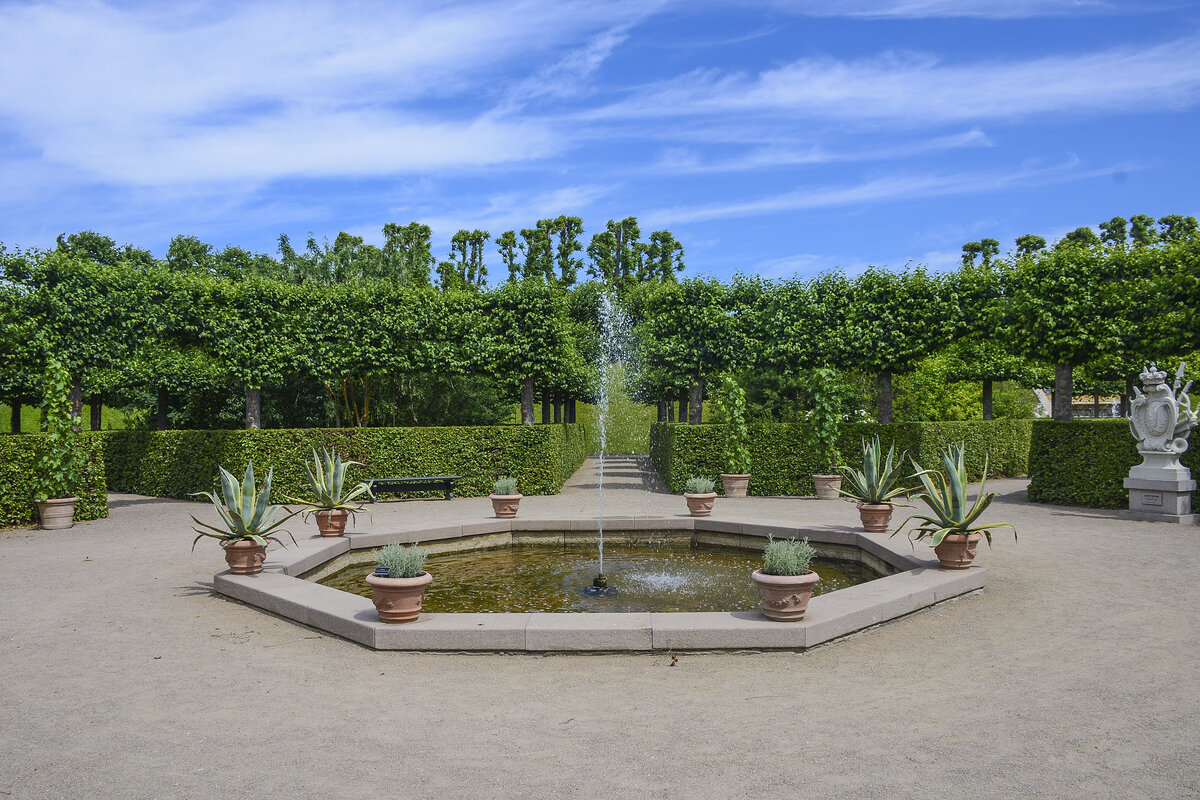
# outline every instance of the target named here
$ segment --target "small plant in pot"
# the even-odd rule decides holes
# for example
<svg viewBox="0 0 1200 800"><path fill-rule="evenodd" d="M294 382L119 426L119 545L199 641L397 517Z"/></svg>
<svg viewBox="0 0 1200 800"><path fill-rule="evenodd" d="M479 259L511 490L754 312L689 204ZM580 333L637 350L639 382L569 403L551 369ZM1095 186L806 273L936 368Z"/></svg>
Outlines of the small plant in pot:
<svg viewBox="0 0 1200 800"><path fill-rule="evenodd" d="M714 490L715 482L711 479L700 477L690 477L685 483L684 495L690 512L692 516L709 516L712 511L715 499L717 495Z"/></svg>
<svg viewBox="0 0 1200 800"><path fill-rule="evenodd" d="M492 493L489 497L496 517L501 518L512 518L516 516L523 495L518 493L516 479L510 476L501 476L495 480Z"/></svg>
<svg viewBox="0 0 1200 800"><path fill-rule="evenodd" d="M372 588L372 600L377 609L381 621L389 623L403 623L417 619L422 606L426 590L433 577L423 569L428 554L427 550L415 544L409 546L393 543L381 548L376 555L376 571L367 575L366 580Z"/></svg>
<svg viewBox="0 0 1200 800"><path fill-rule="evenodd" d="M72 527L74 510L78 499L74 494L82 478L86 454L79 445L79 436L70 412L70 379L66 367L52 358L47 364L44 380L44 397L42 405L46 418L46 431L37 455L34 483L34 497L38 510L41 527L45 529L63 529Z"/></svg>
<svg viewBox="0 0 1200 800"><path fill-rule="evenodd" d="M198 535L193 541L192 550L201 538L215 538L224 550L232 574L249 575L261 573L267 544L270 540L286 547L284 543L272 533L295 514L280 506L269 503L273 470L269 470L261 490L256 489L252 462L249 462L242 482L224 468L219 466L221 495L211 492L198 492L191 495L208 497L225 527L220 528L200 521L193 515ZM272 517L280 511L288 512L282 518L272 522Z"/></svg>
<svg viewBox="0 0 1200 800"><path fill-rule="evenodd" d="M879 436L875 435L870 441L862 440L863 468L859 470L846 466L841 468L845 478L845 488L839 489L840 494L857 502L861 520L864 530L871 533L885 533L892 516L894 506L901 505L893 499L910 491L907 487L899 484L906 452L896 458L894 444L890 446L887 455L883 457Z"/></svg>
<svg viewBox="0 0 1200 800"><path fill-rule="evenodd" d="M914 542L929 537L942 567L949 569L967 569L975 557L978 540L985 538L991 547L993 528L1006 527L1012 530L1016 539L1016 528L1008 523L978 524L979 518L995 499L995 493L986 491L987 462L986 457L978 495L974 503L968 505L967 495L968 479L965 463L965 444L961 443L949 447L943 455L944 472L922 469L916 461L912 462L917 471L914 476L920 480L924 490L916 496L928 505L931 513L912 515L892 535L900 532L909 521L916 520L920 523L909 533L910 542Z"/></svg>
<svg viewBox="0 0 1200 800"><path fill-rule="evenodd" d="M770 619L778 621L798 621L804 618L814 586L819 580L819 575L810 568L816 553L807 538L801 541L792 540L775 540L770 537L763 553L763 566L752 573L760 597L762 613Z"/></svg>
<svg viewBox="0 0 1200 800"><path fill-rule="evenodd" d="M316 500L304 500L288 496L288 500L308 507L301 514L306 521L309 515L315 515L320 536L343 536L348 520L362 510L362 504L356 500L369 492L367 484L361 482L347 490L345 486L345 469L351 466L361 466L361 462L341 460L337 453L323 449L319 455L314 447L312 464L305 464L310 491Z"/></svg>
<svg viewBox="0 0 1200 800"><path fill-rule="evenodd" d="M842 417L841 408L834 390L837 376L834 370L827 368L820 368L813 371L814 388L813 407L806 417L811 429L817 457L819 472L813 474L816 495L818 499L837 499L843 476L837 470L841 460L838 444Z"/></svg>
<svg viewBox="0 0 1200 800"><path fill-rule="evenodd" d="M724 423L722 427L723 443L723 459L728 472L721 474L725 497L747 497L750 474L749 430L746 423L746 410L745 393L733 376L724 374L716 398L717 410Z"/></svg>

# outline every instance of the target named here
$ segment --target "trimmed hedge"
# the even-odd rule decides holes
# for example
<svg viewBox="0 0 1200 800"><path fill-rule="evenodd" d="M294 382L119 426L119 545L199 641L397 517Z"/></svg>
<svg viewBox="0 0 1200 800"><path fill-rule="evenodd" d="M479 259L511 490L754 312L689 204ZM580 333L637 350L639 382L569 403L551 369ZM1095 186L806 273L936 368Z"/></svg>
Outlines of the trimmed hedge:
<svg viewBox="0 0 1200 800"><path fill-rule="evenodd" d="M371 477L461 475L455 494L466 496L489 495L494 478L508 474L517 478L519 490L524 494L555 494L587 457L586 431L579 425L531 426L174 431L114 431L103 434L109 489L153 496L188 498L191 493L214 489L218 484L218 464L240 476L251 459L260 477L270 468L274 469L273 500L282 503L284 495L307 497L308 491L305 464L311 461L313 448L334 448L343 458L362 462L365 466L350 468L350 481Z"/></svg>
<svg viewBox="0 0 1200 800"><path fill-rule="evenodd" d="M0 527L28 527L37 521L36 507L33 502L33 488L32 481L39 447L44 438L41 434L0 436ZM84 471L83 483L76 492L79 501L76 506L74 520L102 519L108 516L105 470L101 434L85 433L81 435L82 445L88 453Z"/></svg>
<svg viewBox="0 0 1200 800"><path fill-rule="evenodd" d="M986 452L989 465L989 477L1009 477L1027 474L1032 420L997 420L989 421L909 423L850 423L842 427L839 444L843 463L854 465L860 462L861 439L878 433L885 448L894 442L898 451L905 450L925 468L939 466L941 452L951 443L965 441L967 469L975 479L981 475ZM817 471L817 454L810 426L805 423L761 423L750 425L751 475L748 494L764 496L814 495L815 491L811 475ZM713 478L720 488L719 474L724 471L721 456L721 426L658 423L651 427L651 460L672 492L682 492L685 481L692 476Z"/></svg>
<svg viewBox="0 0 1200 800"><path fill-rule="evenodd" d="M1122 483L1132 467L1142 462L1126 419L1101 419L1064 422L1040 419L1034 423L1031 442L1029 500L1039 502L1112 509L1128 507L1128 494ZM1200 464L1200 456L1193 447L1183 454L1181 462L1196 474ZM1193 507L1198 499L1198 493L1193 493Z"/></svg>

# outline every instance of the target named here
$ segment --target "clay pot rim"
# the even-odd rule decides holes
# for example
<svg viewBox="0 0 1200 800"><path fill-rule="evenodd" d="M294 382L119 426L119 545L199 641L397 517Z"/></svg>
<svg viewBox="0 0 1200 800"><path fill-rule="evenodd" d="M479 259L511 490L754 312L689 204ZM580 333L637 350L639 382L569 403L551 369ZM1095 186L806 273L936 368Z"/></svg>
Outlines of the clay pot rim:
<svg viewBox="0 0 1200 800"><path fill-rule="evenodd" d="M264 545L260 544L249 538L241 537L236 539L224 539L219 542L219 546L224 548L241 546L246 547L267 547Z"/></svg>
<svg viewBox="0 0 1200 800"><path fill-rule="evenodd" d="M816 571L812 570L802 575L790 576L782 576L769 574L762 571L762 568L757 568L750 574L755 581L765 584L772 585L799 585L814 584L820 580L820 576Z"/></svg>
<svg viewBox="0 0 1200 800"><path fill-rule="evenodd" d="M720 473L720 476L723 478L729 477L730 478L747 478L751 477L752 473Z"/></svg>
<svg viewBox="0 0 1200 800"><path fill-rule="evenodd" d="M845 477L839 473L813 473L812 477L816 478L831 479L842 479Z"/></svg>
<svg viewBox="0 0 1200 800"><path fill-rule="evenodd" d="M523 494L518 493L513 495L506 495L490 494L487 496L491 499L510 500L523 498Z"/></svg>
<svg viewBox="0 0 1200 800"><path fill-rule="evenodd" d="M683 495L686 498L691 498L704 499L715 498L719 495L714 490L713 492L701 493L692 493L684 492Z"/></svg>
<svg viewBox="0 0 1200 800"><path fill-rule="evenodd" d="M894 509L898 504L889 502L872 504L855 501L859 509L865 509L880 510L886 508Z"/></svg>
<svg viewBox="0 0 1200 800"><path fill-rule="evenodd" d="M384 588L391 588L414 587L426 585L432 581L433 577L428 571L423 570L420 574L411 578L397 578L376 576L373 572L366 575L366 582L371 585L377 585Z"/></svg>
<svg viewBox="0 0 1200 800"><path fill-rule="evenodd" d="M54 504L65 504L69 502L78 502L78 496L68 496L70 497L49 498L48 499L35 501L39 503Z"/></svg>

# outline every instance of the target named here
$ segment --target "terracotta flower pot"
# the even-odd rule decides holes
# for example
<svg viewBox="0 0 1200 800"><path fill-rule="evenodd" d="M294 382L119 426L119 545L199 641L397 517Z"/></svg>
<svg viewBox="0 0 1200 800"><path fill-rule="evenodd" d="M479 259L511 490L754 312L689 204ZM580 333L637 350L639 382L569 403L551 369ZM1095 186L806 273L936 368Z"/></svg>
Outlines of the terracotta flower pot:
<svg viewBox="0 0 1200 800"><path fill-rule="evenodd" d="M837 493L841 486L843 476L831 474L814 474L813 476L816 497L823 500L836 499L841 496Z"/></svg>
<svg viewBox="0 0 1200 800"><path fill-rule="evenodd" d="M493 494L489 495L496 517L501 518L512 518L516 516L523 495L519 494L513 495L499 495Z"/></svg>
<svg viewBox="0 0 1200 800"><path fill-rule="evenodd" d="M748 488L749 474L721 474L725 497L746 497Z"/></svg>
<svg viewBox="0 0 1200 800"><path fill-rule="evenodd" d="M701 493L686 493L685 491L684 496L686 500L688 508L692 516L708 516L711 514L717 494L715 492Z"/></svg>
<svg viewBox="0 0 1200 800"><path fill-rule="evenodd" d="M223 541L219 545L224 549L226 560L232 573L240 575L249 575L261 573L265 559L266 547L248 539L241 540Z"/></svg>
<svg viewBox="0 0 1200 800"><path fill-rule="evenodd" d="M422 606L427 586L432 582L432 574L423 571L417 576L410 578L399 578L381 577L371 573L367 575L366 580L372 587L372 600L377 609L381 621L389 623L398 623L409 622L417 619Z"/></svg>
<svg viewBox="0 0 1200 800"><path fill-rule="evenodd" d="M978 543L982 537L982 533L973 533L969 535L957 534L947 534L939 545L934 548L936 554L942 567L948 569L966 569L970 567L975 556Z"/></svg>
<svg viewBox="0 0 1200 800"><path fill-rule="evenodd" d="M78 497L68 497L66 498L55 498L37 502L41 528L50 530L57 529L64 529L72 527L74 511Z"/></svg>
<svg viewBox="0 0 1200 800"><path fill-rule="evenodd" d="M350 511L346 509L315 511L317 527L321 536L334 537L344 535Z"/></svg>
<svg viewBox="0 0 1200 800"><path fill-rule="evenodd" d="M814 586L819 580L819 574L811 571L807 574L795 576L780 576L763 573L761 569L756 569L752 574L760 597L762 613L769 619L777 621L799 621L804 617Z"/></svg>
<svg viewBox="0 0 1200 800"><path fill-rule="evenodd" d="M886 532L892 516L894 508L891 504L868 504L858 503L858 508L863 529L870 533L881 533Z"/></svg>

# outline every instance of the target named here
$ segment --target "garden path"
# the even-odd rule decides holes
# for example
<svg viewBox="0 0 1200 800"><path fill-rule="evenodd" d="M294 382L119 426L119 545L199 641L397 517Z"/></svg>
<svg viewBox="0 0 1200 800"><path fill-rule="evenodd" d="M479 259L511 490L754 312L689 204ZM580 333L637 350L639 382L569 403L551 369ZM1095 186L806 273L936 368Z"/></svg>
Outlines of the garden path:
<svg viewBox="0 0 1200 800"><path fill-rule="evenodd" d="M809 652L568 656L457 655L374 652L223 598L210 590L221 557L207 540L190 553L190 518L204 507L183 501L112 495L112 516L59 532L12 530L0 534L0 797L34 798L625 797L749 798L774 790L788 796L990 798L1179 798L1200 796L1200 551L1195 528L1122 521L1112 512L1025 503L1023 480L1006 480L991 517L1017 524L1020 542L1002 532L978 560L990 571L986 591ZM715 516L852 524L855 514L849 503L797 498L718 500ZM490 514L486 498L381 503L364 527L486 519ZM628 464L609 495L614 513L683 514L682 498L645 490ZM521 515L595 514L585 471L559 496L526 498Z"/></svg>

